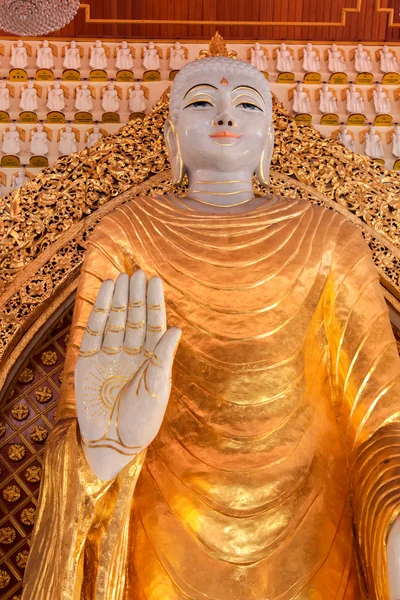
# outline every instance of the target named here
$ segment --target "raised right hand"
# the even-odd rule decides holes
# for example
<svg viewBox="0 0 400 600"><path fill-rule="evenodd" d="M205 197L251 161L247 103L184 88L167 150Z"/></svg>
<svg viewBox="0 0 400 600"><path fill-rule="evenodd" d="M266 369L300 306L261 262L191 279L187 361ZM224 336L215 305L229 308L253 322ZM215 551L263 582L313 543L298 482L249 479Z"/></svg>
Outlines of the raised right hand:
<svg viewBox="0 0 400 600"><path fill-rule="evenodd" d="M120 275L115 283L109 279L101 285L84 334L75 371L75 385L78 419L84 453L92 470L98 478L105 480L112 479L133 457L150 444L158 432L162 422L171 390L171 374L173 361L182 331L174 326L166 331L166 315L162 280L156 276L150 280L146 290L146 277L143 271L137 270L130 279L127 274Z"/></svg>

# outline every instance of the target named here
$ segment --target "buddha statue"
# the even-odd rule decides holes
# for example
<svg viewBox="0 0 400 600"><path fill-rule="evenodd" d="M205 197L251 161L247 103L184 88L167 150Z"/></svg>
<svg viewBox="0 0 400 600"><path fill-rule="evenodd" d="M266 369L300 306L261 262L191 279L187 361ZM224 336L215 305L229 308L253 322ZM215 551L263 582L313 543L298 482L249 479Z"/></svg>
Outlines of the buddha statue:
<svg viewBox="0 0 400 600"><path fill-rule="evenodd" d="M143 49L143 65L144 69L149 70L160 70L160 59L158 50L155 45L151 40Z"/></svg>
<svg viewBox="0 0 400 600"><path fill-rule="evenodd" d="M399 73L399 68L397 58L395 52L389 49L390 48L385 44L379 52L380 70L384 73L394 72Z"/></svg>
<svg viewBox="0 0 400 600"><path fill-rule="evenodd" d="M320 72L320 60L317 51L313 47L312 43L307 43L303 51L303 61L302 66L305 72Z"/></svg>
<svg viewBox="0 0 400 600"><path fill-rule="evenodd" d="M131 112L140 112L145 113L147 107L147 103L144 91L141 86L140 82L135 82L133 87L128 89L128 107Z"/></svg>
<svg viewBox="0 0 400 600"><path fill-rule="evenodd" d="M178 72L171 89L170 114L164 129L173 182L179 185L187 173L187 195L144 196L131 200L103 218L88 243L77 294L56 425L47 442L40 500L24 583L23 600L95 598L99 600L217 600L314 599L358 600L367 596L383 600L400 598L400 573L393 558L399 552L400 428L399 418L400 362L378 276L361 233L345 217L304 200L253 193L253 175L266 187L273 148L272 101L267 80L255 67L231 58L213 57L193 61Z"/></svg>
<svg viewBox="0 0 400 600"><path fill-rule="evenodd" d="M348 130L346 125L342 124L338 133L337 140L341 143L347 148L353 152L357 151L356 150L355 147L355 143L353 137L349 131Z"/></svg>
<svg viewBox="0 0 400 600"><path fill-rule="evenodd" d="M27 50L22 40L18 40L16 46L14 43L11 47L10 65L14 68L20 68L25 69L28 65L28 57Z"/></svg>
<svg viewBox="0 0 400 600"><path fill-rule="evenodd" d="M277 60L276 65L277 71L282 72L292 72L294 68L293 58L290 50L285 43L281 43L279 47L276 51L276 56Z"/></svg>
<svg viewBox="0 0 400 600"><path fill-rule="evenodd" d="M48 154L49 150L48 143L48 133L44 130L43 126L40 122L36 128L31 132L30 151L33 155L44 155Z"/></svg>
<svg viewBox="0 0 400 600"><path fill-rule="evenodd" d="M105 47L102 44L101 40L96 40L94 45L90 47L90 53L89 66L93 69L100 69L107 70L107 56Z"/></svg>
<svg viewBox="0 0 400 600"><path fill-rule="evenodd" d="M13 174L12 179L12 189L14 190L20 188L25 184L28 179L28 178L25 172L24 168L20 168L17 172Z"/></svg>
<svg viewBox="0 0 400 600"><path fill-rule="evenodd" d="M116 69L120 70L124 69L129 70L133 69L134 63L131 49L128 45L124 39L121 44L116 50L116 64L115 62Z"/></svg>
<svg viewBox="0 0 400 600"><path fill-rule="evenodd" d="M8 111L11 105L10 96L10 91L5 80L1 80L0 83L0 110L4 111Z"/></svg>
<svg viewBox="0 0 400 600"><path fill-rule="evenodd" d="M93 129L88 135L86 144L88 148L92 146L98 142L102 137L102 131L101 133L100 128L98 125L94 125Z"/></svg>
<svg viewBox="0 0 400 600"><path fill-rule="evenodd" d="M117 88L115 90L115 86L111 81L103 91L102 104L103 111L118 112L120 105Z"/></svg>
<svg viewBox="0 0 400 600"><path fill-rule="evenodd" d="M83 81L81 85L77 87L75 92L76 96L74 104L75 109L79 111L88 111L90 112L93 108L92 92L87 82Z"/></svg>
<svg viewBox="0 0 400 600"><path fill-rule="evenodd" d="M377 83L372 91L372 96L375 110L376 114L390 114L391 110L391 104L390 99L386 91L383 88L381 83Z"/></svg>
<svg viewBox="0 0 400 600"><path fill-rule="evenodd" d="M47 101L47 106L49 110L56 111L63 111L65 107L65 95L63 90L59 81L55 81L54 86L49 88Z"/></svg>
<svg viewBox="0 0 400 600"><path fill-rule="evenodd" d="M343 55L341 51L336 44L332 44L328 51L328 70L332 73L345 71L346 67L345 62Z"/></svg>
<svg viewBox="0 0 400 600"><path fill-rule="evenodd" d="M48 40L44 40L42 46L39 47L37 51L36 64L37 68L54 69L55 65L55 61L53 51L49 44Z"/></svg>
<svg viewBox="0 0 400 600"><path fill-rule="evenodd" d="M392 153L396 158L400 158L400 125L398 124L397 123L393 131L392 140Z"/></svg>
<svg viewBox="0 0 400 600"><path fill-rule="evenodd" d="M372 64L371 59L367 51L366 51L360 42L356 47L354 56L355 64L355 68L356 72L368 72L372 71Z"/></svg>
<svg viewBox="0 0 400 600"><path fill-rule="evenodd" d="M65 46L64 49L65 55L63 63L63 67L66 69L72 69L79 70L81 66L81 58L80 49L78 48L75 40L72 40L69 45Z"/></svg>
<svg viewBox="0 0 400 600"><path fill-rule="evenodd" d="M21 94L20 101L19 105L22 110L31 111L36 111L38 108L38 93L33 80L28 81L27 85L21 87Z"/></svg>
<svg viewBox="0 0 400 600"><path fill-rule="evenodd" d="M310 113L310 103L308 94L304 87L301 83L298 83L293 91L293 104L292 108L295 113Z"/></svg>
<svg viewBox="0 0 400 600"><path fill-rule="evenodd" d="M365 154L372 158L382 158L384 155L384 151L383 146L380 135L376 130L375 126L371 125L365 135Z"/></svg>
<svg viewBox="0 0 400 600"><path fill-rule="evenodd" d="M4 134L1 150L4 154L17 155L21 152L21 138L20 133L17 128L15 123L11 123L8 129Z"/></svg>
<svg viewBox="0 0 400 600"><path fill-rule="evenodd" d="M184 48L182 48L181 44L178 40L174 45L170 47L169 52L170 50L169 63L169 68L172 70L179 70L184 67L187 63L187 61Z"/></svg>
<svg viewBox="0 0 400 600"><path fill-rule="evenodd" d="M360 92L354 83L351 83L346 91L346 109L348 113L363 113L364 109L364 103L363 98Z"/></svg>
<svg viewBox="0 0 400 600"><path fill-rule="evenodd" d="M268 70L268 66L267 57L265 51L261 46L259 42L255 42L254 46L250 50L250 59L251 65L261 71L265 72Z"/></svg>
<svg viewBox="0 0 400 600"><path fill-rule="evenodd" d="M320 96L319 101L319 110L323 113L337 113L337 100L332 90L330 90L328 84L324 83L319 93Z"/></svg>
<svg viewBox="0 0 400 600"><path fill-rule="evenodd" d="M67 125L65 129L60 131L60 138L58 148L60 154L65 155L71 154L77 152L78 148L76 135L71 125Z"/></svg>

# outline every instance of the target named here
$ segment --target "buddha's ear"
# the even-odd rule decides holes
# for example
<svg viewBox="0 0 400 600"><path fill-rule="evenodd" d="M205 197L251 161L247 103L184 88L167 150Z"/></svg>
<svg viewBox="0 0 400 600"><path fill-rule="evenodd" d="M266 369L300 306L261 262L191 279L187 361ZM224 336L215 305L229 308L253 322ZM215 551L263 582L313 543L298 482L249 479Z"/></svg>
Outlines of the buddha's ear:
<svg viewBox="0 0 400 600"><path fill-rule="evenodd" d="M273 153L274 147L274 132L272 124L271 124L267 132L265 144L264 148L262 152L259 165L256 171L256 176L261 185L268 186L269 182L270 165Z"/></svg>
<svg viewBox="0 0 400 600"><path fill-rule="evenodd" d="M168 118L164 125L164 137L169 158L171 166L172 182L175 185L180 185L182 182L184 174L184 166L181 155L178 137L176 133L172 122Z"/></svg>

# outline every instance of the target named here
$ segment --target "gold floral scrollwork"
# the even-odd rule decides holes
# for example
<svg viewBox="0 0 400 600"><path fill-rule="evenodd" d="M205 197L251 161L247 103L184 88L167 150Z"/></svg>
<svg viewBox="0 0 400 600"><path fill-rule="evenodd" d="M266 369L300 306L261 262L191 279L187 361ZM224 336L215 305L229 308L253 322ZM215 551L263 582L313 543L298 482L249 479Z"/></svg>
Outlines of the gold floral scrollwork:
<svg viewBox="0 0 400 600"><path fill-rule="evenodd" d="M25 368L24 370L18 378L18 382L25 384L29 383L34 380L34 375L33 370L29 368Z"/></svg>
<svg viewBox="0 0 400 600"><path fill-rule="evenodd" d="M57 360L57 353L54 351L49 350L44 352L41 355L41 360L44 365L49 366L56 364Z"/></svg>
<svg viewBox="0 0 400 600"><path fill-rule="evenodd" d="M18 567L22 569L25 569L28 561L29 554L28 550L25 549L17 553L17 555L15 561Z"/></svg>
<svg viewBox="0 0 400 600"><path fill-rule="evenodd" d="M25 471L25 477L28 482L32 483L36 483L40 481L41 480L41 476L42 468L38 466L34 465L30 467Z"/></svg>
<svg viewBox="0 0 400 600"><path fill-rule="evenodd" d="M42 426L38 425L36 425L31 431L30 436L31 440L35 442L40 443L44 442L46 440L48 436L48 432L46 428Z"/></svg>
<svg viewBox="0 0 400 600"><path fill-rule="evenodd" d="M31 508L24 509L21 513L20 518L21 516L21 522L25 525L29 526L33 526L33 525L35 521L36 510L34 508L30 507Z"/></svg>
<svg viewBox="0 0 400 600"><path fill-rule="evenodd" d="M4 422L2 421L0 421L0 438L4 436L6 431L6 427Z"/></svg>
<svg viewBox="0 0 400 600"><path fill-rule="evenodd" d="M14 406L11 412L13 418L19 421L22 421L26 419L29 415L29 408L26 404L21 402Z"/></svg>
<svg viewBox="0 0 400 600"><path fill-rule="evenodd" d="M10 460L17 462L23 459L26 453L26 450L23 444L13 444L11 445L10 445L7 451L8 456Z"/></svg>
<svg viewBox="0 0 400 600"><path fill-rule="evenodd" d="M8 545L13 543L16 537L16 532L14 528L9 526L4 527L0 528L0 544Z"/></svg>
<svg viewBox="0 0 400 600"><path fill-rule="evenodd" d="M10 584L11 578L8 572L2 569L0 569L0 589L4 589Z"/></svg>
<svg viewBox="0 0 400 600"><path fill-rule="evenodd" d="M50 401L51 400L53 395L52 391L49 387L45 386L38 388L35 392L35 398L38 402L42 403L46 403Z"/></svg>
<svg viewBox="0 0 400 600"><path fill-rule="evenodd" d="M2 493L3 497L6 501L11 503L15 502L19 500L21 496L21 490L17 485L13 484L8 486L4 489Z"/></svg>

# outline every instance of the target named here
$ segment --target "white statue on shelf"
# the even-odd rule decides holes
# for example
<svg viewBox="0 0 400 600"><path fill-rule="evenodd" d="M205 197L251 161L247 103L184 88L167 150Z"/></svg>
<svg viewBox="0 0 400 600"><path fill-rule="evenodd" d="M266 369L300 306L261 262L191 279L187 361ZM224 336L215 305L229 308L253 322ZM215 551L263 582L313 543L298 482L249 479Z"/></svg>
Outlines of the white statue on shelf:
<svg viewBox="0 0 400 600"><path fill-rule="evenodd" d="M115 88L114 83L109 83L103 93L102 103L102 107L104 111L109 112L118 112L120 105L118 94L118 92Z"/></svg>
<svg viewBox="0 0 400 600"><path fill-rule="evenodd" d="M63 63L63 67L66 69L72 69L79 70L81 66L81 60L80 49L78 48L75 40L72 40L69 46L66 46L64 50L65 51L65 55Z"/></svg>
<svg viewBox="0 0 400 600"><path fill-rule="evenodd" d="M379 135L376 131L375 127L371 125L368 132L366 132L365 137L365 154L372 158L380 158L384 156L384 152L382 142Z"/></svg>
<svg viewBox="0 0 400 600"><path fill-rule="evenodd" d="M303 69L307 72L320 72L320 60L317 51L313 47L312 43L307 43L305 48L303 50L303 65L302 63Z"/></svg>
<svg viewBox="0 0 400 600"><path fill-rule="evenodd" d="M78 151L76 135L71 125L67 125L65 129L60 131L60 139L58 148L59 152L63 155L68 155L74 153Z"/></svg>
<svg viewBox="0 0 400 600"><path fill-rule="evenodd" d="M28 65L28 57L27 50L22 40L18 40L16 45L12 45L11 49L11 53L10 64L13 68L20 68L25 69Z"/></svg>
<svg viewBox="0 0 400 600"><path fill-rule="evenodd" d="M0 80L0 110L4 111L8 111L11 105L10 98L10 92L7 86L7 85L6 81L2 80L1 82Z"/></svg>
<svg viewBox="0 0 400 600"><path fill-rule="evenodd" d="M338 48L336 44L332 44L328 51L328 70L333 73L338 72L343 72L346 68L345 61L343 57L342 53Z"/></svg>
<svg viewBox="0 0 400 600"><path fill-rule="evenodd" d="M18 173L13 174L12 179L12 189L14 190L22 187L29 179L26 175L24 170L25 169L21 168L16 172Z"/></svg>
<svg viewBox="0 0 400 600"><path fill-rule="evenodd" d="M77 110L82 111L86 111L90 112L93 108L92 93L89 87L87 82L83 82L81 85L76 88L76 97L74 106Z"/></svg>
<svg viewBox="0 0 400 600"><path fill-rule="evenodd" d="M287 47L285 43L281 43L279 47L276 51L277 59L277 70L280 72L292 72L294 67L292 55L290 51Z"/></svg>
<svg viewBox="0 0 400 600"><path fill-rule="evenodd" d="M101 40L97 40L91 48L90 58L89 62L89 66L93 69L103 69L103 70L107 69L107 58L106 51L102 44Z"/></svg>
<svg viewBox="0 0 400 600"><path fill-rule="evenodd" d="M356 86L353 82L346 91L346 108L347 112L352 113L363 113L364 109L364 102L362 97L359 91L357 90Z"/></svg>
<svg viewBox="0 0 400 600"><path fill-rule="evenodd" d="M255 42L254 46L250 49L251 59L250 61L252 66L256 67L260 71L266 72L268 68L267 58L264 50L261 46L259 42Z"/></svg>
<svg viewBox="0 0 400 600"><path fill-rule="evenodd" d="M31 111L36 111L38 107L38 94L33 81L28 81L27 86L23 86L21 89L21 97L19 106L22 110Z"/></svg>
<svg viewBox="0 0 400 600"><path fill-rule="evenodd" d="M37 52L36 65L38 68L53 69L55 66L54 56L53 51L49 44L48 40L44 40L42 46L38 48Z"/></svg>
<svg viewBox="0 0 400 600"><path fill-rule="evenodd" d="M182 48L181 43L177 41L170 49L169 68L172 70L179 70L186 65L187 61L185 54L185 50Z"/></svg>
<svg viewBox="0 0 400 600"><path fill-rule="evenodd" d="M145 96L144 91L141 87L140 82L135 82L134 87L129 89L129 104L128 104L130 112L145 112L146 110L147 104Z"/></svg>
<svg viewBox="0 0 400 600"><path fill-rule="evenodd" d="M48 154L49 150L48 145L48 140L47 133L45 132L41 123L39 123L36 128L36 130L31 131L30 152L34 155L44 155Z"/></svg>
<svg viewBox="0 0 400 600"><path fill-rule="evenodd" d="M348 132L347 127L346 125L342 124L340 128L340 130L337 137L338 141L340 142L347 148L353 152L355 152L355 143L352 135Z"/></svg>
<svg viewBox="0 0 400 600"><path fill-rule="evenodd" d="M304 89L302 84L298 83L296 87L293 91L293 111L297 113L310 113L310 107L309 98L307 93Z"/></svg>
<svg viewBox="0 0 400 600"><path fill-rule="evenodd" d="M372 65L370 57L367 51L363 47L363 46L360 42L356 48L354 57L355 59L355 70L360 73L361 72L372 72Z"/></svg>
<svg viewBox="0 0 400 600"><path fill-rule="evenodd" d="M117 48L116 53L116 69L120 70L124 69L125 70L129 70L133 69L134 64L133 59L132 52L128 45L126 41L122 41L121 46Z"/></svg>
<svg viewBox="0 0 400 600"><path fill-rule="evenodd" d="M319 110L323 113L337 113L337 101L335 96L333 92L329 89L328 84L324 83L320 91L319 106Z"/></svg>
<svg viewBox="0 0 400 600"><path fill-rule="evenodd" d="M5 154L18 155L21 151L21 139L19 131L18 131L15 123L11 123L9 128L4 134L2 146L1 151Z"/></svg>
<svg viewBox="0 0 400 600"><path fill-rule="evenodd" d="M392 145L392 153L396 158L400 158L400 126L398 123L393 130Z"/></svg>
<svg viewBox="0 0 400 600"><path fill-rule="evenodd" d="M160 70L160 59L157 48L155 46L154 42L150 41L144 48L143 67L147 70Z"/></svg>
<svg viewBox="0 0 400 600"><path fill-rule="evenodd" d="M379 52L380 60L380 68L383 73L394 72L398 72L399 68L396 56L394 52L390 50L388 46L385 44Z"/></svg>
<svg viewBox="0 0 400 600"><path fill-rule="evenodd" d="M64 91L61 87L60 81L55 81L53 88L50 88L48 92L47 106L49 110L56 111L63 111L65 107L65 98Z"/></svg>
<svg viewBox="0 0 400 600"><path fill-rule="evenodd" d="M102 138L102 134L100 130L100 127L96 125L95 127L94 125L93 131L88 135L87 140L87 148L91 147L95 144Z"/></svg>
<svg viewBox="0 0 400 600"><path fill-rule="evenodd" d="M375 112L378 114L390 114L391 110L391 103L389 98L387 94L383 88L381 84L377 83L375 88L372 92L373 99Z"/></svg>

